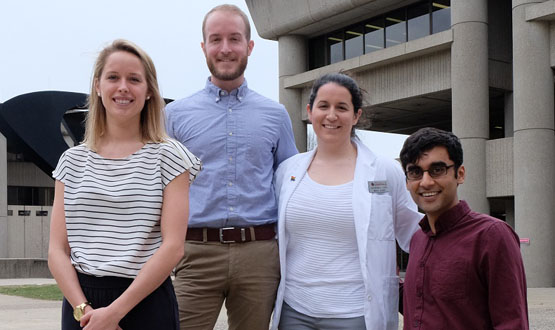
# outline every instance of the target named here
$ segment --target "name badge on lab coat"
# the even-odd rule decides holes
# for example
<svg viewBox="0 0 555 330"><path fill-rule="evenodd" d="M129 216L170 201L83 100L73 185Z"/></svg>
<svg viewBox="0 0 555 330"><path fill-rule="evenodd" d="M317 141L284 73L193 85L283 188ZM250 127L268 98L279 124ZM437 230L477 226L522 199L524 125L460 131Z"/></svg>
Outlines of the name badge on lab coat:
<svg viewBox="0 0 555 330"><path fill-rule="evenodd" d="M368 181L368 188L370 193L383 194L389 192L387 181Z"/></svg>

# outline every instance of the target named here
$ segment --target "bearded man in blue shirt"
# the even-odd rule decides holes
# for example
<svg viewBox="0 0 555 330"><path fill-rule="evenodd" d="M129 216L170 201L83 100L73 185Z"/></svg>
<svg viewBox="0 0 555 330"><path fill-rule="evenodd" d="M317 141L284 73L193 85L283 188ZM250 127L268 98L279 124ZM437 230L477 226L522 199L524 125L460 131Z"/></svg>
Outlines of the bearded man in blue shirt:
<svg viewBox="0 0 555 330"><path fill-rule="evenodd" d="M184 257L176 267L174 284L179 306L181 329L213 329L224 300L227 308L229 329L267 330L279 281L279 262L275 228L277 217L277 206L272 183L274 171L282 161L297 153L289 116L283 106L249 89L243 74L255 43L250 39L250 26L246 14L234 5L220 5L207 12L203 22L203 41L201 45L211 74L204 89L186 98L170 103L166 108L168 134L181 142L203 161L203 170L190 189L190 217Z"/></svg>

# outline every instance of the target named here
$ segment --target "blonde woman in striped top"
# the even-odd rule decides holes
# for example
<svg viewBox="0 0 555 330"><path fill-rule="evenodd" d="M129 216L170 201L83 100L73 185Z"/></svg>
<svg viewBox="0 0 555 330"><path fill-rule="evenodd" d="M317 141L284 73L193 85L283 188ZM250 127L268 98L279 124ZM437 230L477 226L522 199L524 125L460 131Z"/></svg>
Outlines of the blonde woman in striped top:
<svg viewBox="0 0 555 330"><path fill-rule="evenodd" d="M110 330L115 329L178 329L177 303L169 275L184 253L184 241L187 227L189 186L200 169L200 160L179 143L167 137L163 126L163 100L160 95L153 61L145 52L129 41L116 40L101 52L95 63L84 142L67 150L61 157L53 175L56 180L55 197L50 228L49 267L64 296L62 311L62 329Z"/></svg>

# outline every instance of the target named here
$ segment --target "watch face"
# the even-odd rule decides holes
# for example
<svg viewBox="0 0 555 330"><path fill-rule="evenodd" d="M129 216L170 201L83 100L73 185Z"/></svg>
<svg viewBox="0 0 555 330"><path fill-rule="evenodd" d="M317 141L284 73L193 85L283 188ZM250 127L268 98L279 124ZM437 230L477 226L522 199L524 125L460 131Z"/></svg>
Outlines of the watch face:
<svg viewBox="0 0 555 330"><path fill-rule="evenodd" d="M75 320L80 321L83 315L83 308L79 306L74 309L73 315L75 319Z"/></svg>
<svg viewBox="0 0 555 330"><path fill-rule="evenodd" d="M75 320L80 321L84 314L84 311L87 305L89 305L87 303L83 303L74 308L73 315L75 319Z"/></svg>

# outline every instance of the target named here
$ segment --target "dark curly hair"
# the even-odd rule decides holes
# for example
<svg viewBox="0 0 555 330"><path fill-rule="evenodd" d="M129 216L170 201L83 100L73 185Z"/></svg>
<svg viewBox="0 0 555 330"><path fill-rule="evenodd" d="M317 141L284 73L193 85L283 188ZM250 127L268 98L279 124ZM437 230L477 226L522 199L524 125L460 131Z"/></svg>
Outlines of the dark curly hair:
<svg viewBox="0 0 555 330"><path fill-rule="evenodd" d="M400 158L403 169L406 170L407 165L416 163L423 153L428 151L437 146L442 146L446 148L450 159L455 163L455 173L457 173L457 169L463 164L463 150L459 138L451 132L444 131L436 128L427 127L418 130L407 138L400 152Z"/></svg>

